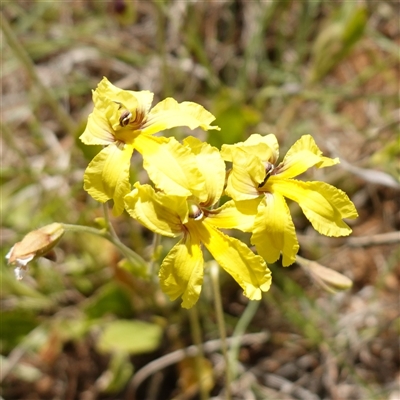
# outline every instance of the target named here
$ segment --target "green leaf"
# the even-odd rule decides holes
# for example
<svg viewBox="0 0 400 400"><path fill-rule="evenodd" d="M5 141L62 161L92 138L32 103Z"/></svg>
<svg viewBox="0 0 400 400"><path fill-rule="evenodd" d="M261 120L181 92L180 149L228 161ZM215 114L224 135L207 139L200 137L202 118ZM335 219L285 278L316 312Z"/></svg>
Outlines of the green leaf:
<svg viewBox="0 0 400 400"><path fill-rule="evenodd" d="M352 46L362 37L367 21L367 13L365 7L361 7L353 10L350 14L344 26L343 35L342 39L344 44L344 48L348 48Z"/></svg>
<svg viewBox="0 0 400 400"><path fill-rule="evenodd" d="M11 349L20 343L20 341L34 329L38 325L38 321L36 317L33 313L17 310L12 310L14 311L2 312L0 328L0 347L3 353Z"/></svg>
<svg viewBox="0 0 400 400"><path fill-rule="evenodd" d="M339 15L335 20L331 20L318 35L313 46L313 58L311 68L311 73L310 78L312 82L322 79L325 75L348 55L358 41L362 38L367 22L367 13L365 7L359 7L355 4L345 2Z"/></svg>
<svg viewBox="0 0 400 400"><path fill-rule="evenodd" d="M106 314L112 314L116 316L124 318L132 316L133 310L129 296L126 291L114 282L111 282L99 288L97 292L89 299L84 307L85 312L89 318L98 318Z"/></svg>
<svg viewBox="0 0 400 400"><path fill-rule="evenodd" d="M157 349L160 343L162 332L162 328L158 325L137 320L127 321L129 320L118 320L106 324L102 333L99 338L97 345L99 352L107 353L112 352L123 352L131 354L138 354L151 352Z"/></svg>

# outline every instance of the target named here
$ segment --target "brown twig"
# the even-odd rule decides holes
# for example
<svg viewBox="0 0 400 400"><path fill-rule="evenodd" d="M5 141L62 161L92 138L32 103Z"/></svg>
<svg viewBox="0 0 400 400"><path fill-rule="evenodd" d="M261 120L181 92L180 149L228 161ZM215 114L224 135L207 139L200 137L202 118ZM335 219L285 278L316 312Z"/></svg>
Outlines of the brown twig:
<svg viewBox="0 0 400 400"><path fill-rule="evenodd" d="M347 244L351 247L366 247L380 245L400 243L400 234L399 230L394 232L390 232L368 236L354 237L347 239Z"/></svg>
<svg viewBox="0 0 400 400"><path fill-rule="evenodd" d="M142 382L155 373L169 366L177 363L188 357L193 357L198 353L199 349L197 345L192 345L186 348L177 350L159 358L151 362L138 371L133 377L129 385L126 396L126 400L135 400L135 392ZM262 343L268 340L269 336L268 332L260 332L258 333L246 334L241 337L241 345L249 345L257 343ZM221 349L222 341L219 339L204 342L203 349L205 353L211 353ZM226 339L226 342L229 348L238 338L231 337Z"/></svg>

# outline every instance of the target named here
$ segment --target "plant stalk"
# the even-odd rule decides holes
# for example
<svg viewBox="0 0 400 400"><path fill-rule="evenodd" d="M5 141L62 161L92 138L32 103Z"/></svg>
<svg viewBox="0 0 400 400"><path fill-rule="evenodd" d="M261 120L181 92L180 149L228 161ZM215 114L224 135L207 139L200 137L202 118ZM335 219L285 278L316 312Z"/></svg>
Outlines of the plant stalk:
<svg viewBox="0 0 400 400"><path fill-rule="evenodd" d="M92 234L103 238L109 241L114 244L123 255L131 262L135 265L147 271L147 264L145 260L139 255L131 249L122 243L117 236L113 236L110 232L104 229L101 230L90 227L80 225L66 224L62 224L65 230L71 232L80 232Z"/></svg>
<svg viewBox="0 0 400 400"><path fill-rule="evenodd" d="M232 335L232 344L229 353L229 357L231 373L232 378L235 379L237 375L237 364L238 356L240 348L241 340L242 336L246 333L247 328L251 322L255 315L260 305L260 301L249 301L244 311L240 317L236 325Z"/></svg>

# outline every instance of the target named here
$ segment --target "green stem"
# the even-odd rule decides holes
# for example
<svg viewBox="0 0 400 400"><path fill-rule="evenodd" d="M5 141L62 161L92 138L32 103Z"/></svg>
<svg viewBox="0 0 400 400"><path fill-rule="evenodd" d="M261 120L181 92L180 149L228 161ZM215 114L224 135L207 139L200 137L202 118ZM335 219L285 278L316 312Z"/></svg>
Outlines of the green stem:
<svg viewBox="0 0 400 400"><path fill-rule="evenodd" d="M209 400L209 394L204 384L205 372L203 366L204 354L200 324L198 310L196 305L187 311L189 311L189 316L191 331L192 339L198 350L195 356L195 364L199 387L200 397L201 400Z"/></svg>
<svg viewBox="0 0 400 400"><path fill-rule="evenodd" d="M52 93L41 81L36 71L35 66L25 49L18 40L6 18L4 16L1 12L0 17L2 30L7 42L17 58L24 66L30 78L40 90L45 101L52 109L55 115L66 131L72 133L76 128L75 123L66 111L62 107Z"/></svg>
<svg viewBox="0 0 400 400"><path fill-rule="evenodd" d="M107 229L111 236L119 240L118 236L115 231L113 226L111 223L109 213L109 209L107 203L104 203L102 204L103 208L104 220L106 225L106 229Z"/></svg>
<svg viewBox="0 0 400 400"><path fill-rule="evenodd" d="M232 335L232 343L229 354L229 358L230 362L232 378L234 379L237 374L237 363L241 342L241 338L245 333L250 323L254 317L260 305L260 301L249 301L243 313L239 319Z"/></svg>
<svg viewBox="0 0 400 400"><path fill-rule="evenodd" d="M219 333L221 341L221 346L223 355L225 362L225 400L231 400L231 375L229 365L228 349L226 335L225 323L224 319L222 301L220 292L219 271L219 265L215 262L211 262L210 273L213 290L215 310L218 326Z"/></svg>
<svg viewBox="0 0 400 400"><path fill-rule="evenodd" d="M123 244L118 237L114 236L109 232L105 230L101 230L85 226L69 224L62 224L66 232L80 232L92 234L103 238L109 241L114 244L125 257L133 264L137 266L142 270L147 270L147 264L145 260L131 249Z"/></svg>

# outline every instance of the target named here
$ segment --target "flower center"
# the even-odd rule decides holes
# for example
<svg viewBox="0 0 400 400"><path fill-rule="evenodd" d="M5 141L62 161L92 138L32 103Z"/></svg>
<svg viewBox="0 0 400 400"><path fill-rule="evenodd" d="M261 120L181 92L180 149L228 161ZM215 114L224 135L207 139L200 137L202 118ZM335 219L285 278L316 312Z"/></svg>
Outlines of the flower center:
<svg viewBox="0 0 400 400"><path fill-rule="evenodd" d="M121 113L119 119L119 124L122 128L127 127L129 124L131 128L135 130L139 128L142 124L145 118L146 114L143 110L139 107L133 112L128 109L124 104L117 101L114 102L118 105L118 109Z"/></svg>
<svg viewBox="0 0 400 400"><path fill-rule="evenodd" d="M266 163L265 161L265 170L266 174L264 179L258 186L258 188L261 188L267 181L272 174L275 168L275 166L271 163L267 161Z"/></svg>
<svg viewBox="0 0 400 400"><path fill-rule="evenodd" d="M202 219L202 218L204 215L203 211L201 209L197 204L189 203L189 218L191 218L197 221L198 220Z"/></svg>
<svg viewBox="0 0 400 400"><path fill-rule="evenodd" d="M119 119L119 124L120 122L121 127L125 127L126 126L130 123L130 119L132 118L132 113L128 110L124 110Z"/></svg>

